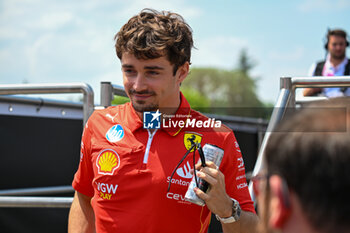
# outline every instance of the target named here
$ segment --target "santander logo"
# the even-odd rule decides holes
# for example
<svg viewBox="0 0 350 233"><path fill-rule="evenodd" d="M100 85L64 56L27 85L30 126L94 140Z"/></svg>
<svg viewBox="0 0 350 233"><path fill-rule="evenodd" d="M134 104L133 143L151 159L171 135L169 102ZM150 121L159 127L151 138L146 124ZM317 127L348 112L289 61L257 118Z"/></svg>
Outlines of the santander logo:
<svg viewBox="0 0 350 233"><path fill-rule="evenodd" d="M185 178L192 178L192 174L190 173L191 169L191 167L188 161L187 162L183 167L178 168L176 172L180 177Z"/></svg>

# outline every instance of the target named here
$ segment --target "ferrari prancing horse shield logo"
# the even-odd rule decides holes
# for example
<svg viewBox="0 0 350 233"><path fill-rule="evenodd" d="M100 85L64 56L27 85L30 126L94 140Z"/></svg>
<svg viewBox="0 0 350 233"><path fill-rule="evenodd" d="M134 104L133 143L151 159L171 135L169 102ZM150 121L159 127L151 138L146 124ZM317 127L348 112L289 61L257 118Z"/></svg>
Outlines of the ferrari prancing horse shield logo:
<svg viewBox="0 0 350 233"><path fill-rule="evenodd" d="M184 138L184 144L187 150L189 150L190 149L192 144L191 141L195 142L196 143L201 143L202 137L202 135L194 132L188 132L190 133L185 133ZM195 150L193 149L190 151L192 152Z"/></svg>

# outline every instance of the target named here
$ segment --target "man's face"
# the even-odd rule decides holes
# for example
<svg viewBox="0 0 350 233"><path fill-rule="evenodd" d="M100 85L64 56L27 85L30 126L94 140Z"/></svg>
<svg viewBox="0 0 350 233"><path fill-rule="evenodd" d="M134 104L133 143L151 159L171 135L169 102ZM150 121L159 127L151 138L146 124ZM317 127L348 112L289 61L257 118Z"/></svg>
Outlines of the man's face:
<svg viewBox="0 0 350 233"><path fill-rule="evenodd" d="M180 67L177 71L175 75L173 75L173 66L164 56L154 59L149 59L145 60L136 58L133 54L128 53L124 53L121 60L123 77L123 82L125 90L131 101L134 108L137 112L152 111L163 108L172 108L176 109L179 105L180 101L180 93L179 95L180 84L188 74L188 63Z"/></svg>
<svg viewBox="0 0 350 233"><path fill-rule="evenodd" d="M332 35L334 36L329 36L328 50L330 54L331 58L339 60L341 60L345 58L346 45L346 41L344 37L338 36Z"/></svg>
<svg viewBox="0 0 350 233"><path fill-rule="evenodd" d="M267 193L267 184L266 180L262 179L263 180L252 181L254 182L253 186L256 199L257 203L257 208L260 219L258 227L258 232L261 233L271 233L272 231L269 226L268 224L269 216L269 199Z"/></svg>
<svg viewBox="0 0 350 233"><path fill-rule="evenodd" d="M253 179L253 188L256 198L257 202L258 212L260 219L258 227L258 233L276 233L283 232L283 230L291 227L294 229L293 223L286 228L288 220L290 224L290 213L291 208L290 197L288 187L286 181L280 176L275 174L270 176L262 175L262 179L258 179L257 182ZM264 174L268 174L266 171L263 175Z"/></svg>
<svg viewBox="0 0 350 233"><path fill-rule="evenodd" d="M257 203L257 212L259 216L260 220L258 226L257 232L262 233L277 233L277 231L272 228L269 223L271 213L271 209L270 188L268 184L268 180L269 178L265 175L268 172L264 170L256 177L260 177L252 181L253 183L253 188L255 196Z"/></svg>

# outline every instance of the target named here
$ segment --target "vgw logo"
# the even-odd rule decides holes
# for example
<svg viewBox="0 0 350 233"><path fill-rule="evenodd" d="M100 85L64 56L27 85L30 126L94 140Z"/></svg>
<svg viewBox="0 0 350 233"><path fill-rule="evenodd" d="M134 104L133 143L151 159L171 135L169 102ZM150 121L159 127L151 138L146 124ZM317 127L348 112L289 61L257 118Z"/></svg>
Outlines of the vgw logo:
<svg viewBox="0 0 350 233"><path fill-rule="evenodd" d="M143 128L148 129L159 129L161 124L161 120L160 119L161 114L158 109L155 113L154 111L148 112L144 112L143 115Z"/></svg>

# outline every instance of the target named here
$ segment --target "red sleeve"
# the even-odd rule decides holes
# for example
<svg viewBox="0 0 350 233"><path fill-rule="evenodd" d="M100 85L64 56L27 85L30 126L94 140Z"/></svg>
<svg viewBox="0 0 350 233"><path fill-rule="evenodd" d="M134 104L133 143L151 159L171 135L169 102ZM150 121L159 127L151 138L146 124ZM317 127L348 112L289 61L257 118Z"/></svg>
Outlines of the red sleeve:
<svg viewBox="0 0 350 233"><path fill-rule="evenodd" d="M89 125L90 119L86 124L83 133L81 143L80 161L78 170L75 174L74 179L72 183L73 188L77 191L85 195L92 197L94 194L94 190L92 184L93 176L93 172L91 158L91 128L90 130ZM92 126L91 124L90 127Z"/></svg>
<svg viewBox="0 0 350 233"><path fill-rule="evenodd" d="M237 141L232 131L226 135L225 140L223 146L224 152L224 156L221 164L220 169L225 176L225 181L226 191L230 197L236 199L240 204L242 210L251 212L255 213L254 203L251 198L246 180L245 173L245 168L243 158Z"/></svg>

